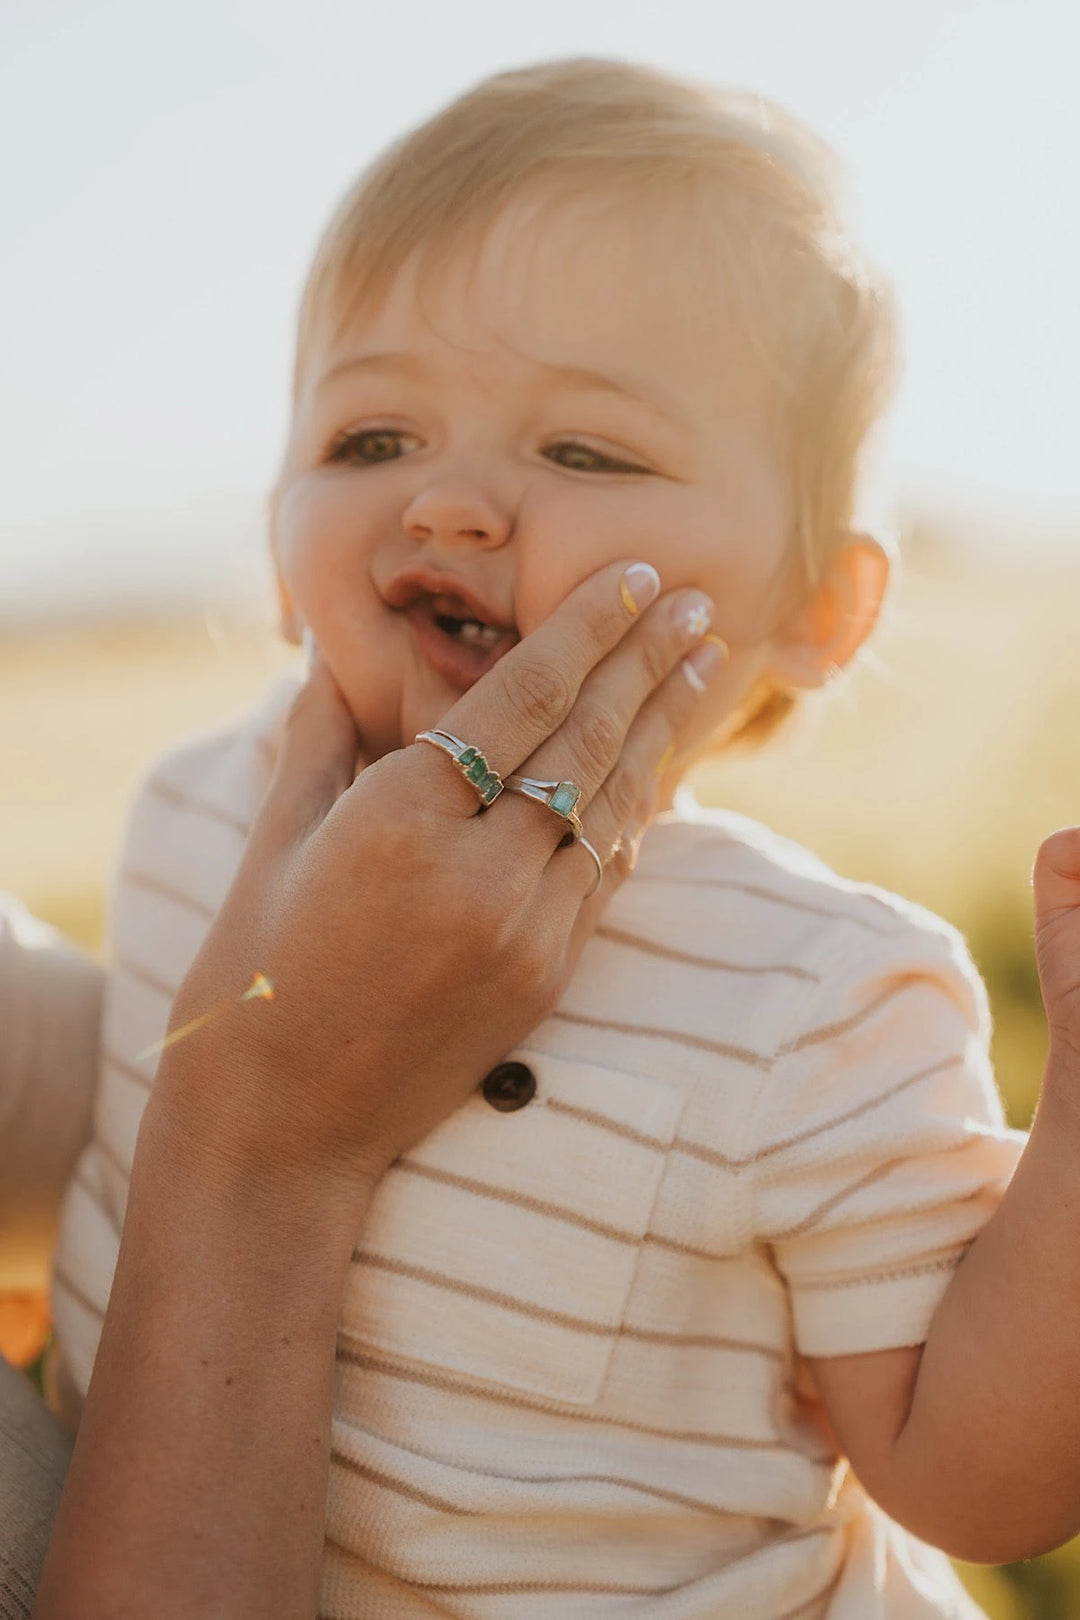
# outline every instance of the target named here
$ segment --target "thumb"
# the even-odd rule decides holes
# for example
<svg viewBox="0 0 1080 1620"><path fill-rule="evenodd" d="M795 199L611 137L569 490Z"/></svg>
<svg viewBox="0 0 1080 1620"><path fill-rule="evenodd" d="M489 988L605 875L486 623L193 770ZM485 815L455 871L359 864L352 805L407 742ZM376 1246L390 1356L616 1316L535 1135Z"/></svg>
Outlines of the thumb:
<svg viewBox="0 0 1080 1620"><path fill-rule="evenodd" d="M336 801L351 785L364 762L358 759L360 741L356 725L339 687L323 656L317 651L309 658L307 679L295 697L285 719L275 770L252 835L276 844L296 842L324 819Z"/></svg>
<svg viewBox="0 0 1080 1620"><path fill-rule="evenodd" d="M1031 879L1033 889L1036 930L1059 913L1080 906L1080 827L1060 829L1044 840L1038 851Z"/></svg>

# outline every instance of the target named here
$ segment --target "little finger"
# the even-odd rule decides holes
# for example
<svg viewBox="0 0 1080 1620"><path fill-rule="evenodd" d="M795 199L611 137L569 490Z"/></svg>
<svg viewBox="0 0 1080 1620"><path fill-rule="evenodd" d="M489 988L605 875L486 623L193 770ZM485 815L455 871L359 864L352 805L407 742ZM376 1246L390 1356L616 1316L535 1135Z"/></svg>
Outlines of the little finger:
<svg viewBox="0 0 1080 1620"><path fill-rule="evenodd" d="M665 766L681 733L692 719L701 697L706 693L729 655L725 642L711 635L681 661L643 705L628 730L620 757L581 818L586 838L596 851L605 870L625 833L638 842L645 828L641 821L643 805L646 822L656 808L649 801L650 782ZM578 867L591 866L595 877L596 867L587 850L579 852Z"/></svg>
<svg viewBox="0 0 1080 1620"><path fill-rule="evenodd" d="M606 784L620 825L640 798L641 783L617 767L629 733L642 708L670 676L688 650L697 648L711 621L714 604L702 591L678 590L657 603L624 643L587 677L568 720L530 758L519 774L531 779L571 784L578 789L577 814L583 817L588 806ZM520 822L526 807L521 804L504 809L504 817L514 814Z"/></svg>

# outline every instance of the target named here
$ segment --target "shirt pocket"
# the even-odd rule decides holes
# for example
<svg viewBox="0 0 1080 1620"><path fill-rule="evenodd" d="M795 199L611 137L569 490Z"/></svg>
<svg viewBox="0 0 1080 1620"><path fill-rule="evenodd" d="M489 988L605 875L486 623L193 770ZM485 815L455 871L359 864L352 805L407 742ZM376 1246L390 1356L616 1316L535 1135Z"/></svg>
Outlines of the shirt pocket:
<svg viewBox="0 0 1080 1620"><path fill-rule="evenodd" d="M518 1047L508 1058L527 1065L536 1079L536 1093L526 1106L500 1113L479 1092L390 1169L379 1184L354 1255L344 1296L341 1328L350 1341L468 1377L568 1403L588 1404L599 1395L624 1315L640 1253L685 1097L666 1081Z"/></svg>

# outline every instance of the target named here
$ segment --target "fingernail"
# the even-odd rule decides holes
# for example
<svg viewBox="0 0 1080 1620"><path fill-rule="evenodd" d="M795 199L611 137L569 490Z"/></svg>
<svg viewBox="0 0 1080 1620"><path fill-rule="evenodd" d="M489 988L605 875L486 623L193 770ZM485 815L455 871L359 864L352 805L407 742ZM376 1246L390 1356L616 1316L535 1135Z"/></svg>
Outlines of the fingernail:
<svg viewBox="0 0 1080 1620"><path fill-rule="evenodd" d="M688 682L694 691L700 694L706 692L708 679L730 654L727 645L720 637L709 636L682 661L681 667Z"/></svg>
<svg viewBox="0 0 1080 1620"><path fill-rule="evenodd" d="M714 603L705 594L698 594L683 611L683 626L688 634L695 637L703 637L709 629L713 619Z"/></svg>
<svg viewBox="0 0 1080 1620"><path fill-rule="evenodd" d="M660 578L655 568L645 563L634 563L626 569L620 582L620 594L624 607L631 616L635 616L653 601L658 596L661 586Z"/></svg>
<svg viewBox="0 0 1080 1620"><path fill-rule="evenodd" d="M301 641L301 647L303 659L306 670L309 675L312 671L318 650L317 644L310 626L305 626L302 632Z"/></svg>

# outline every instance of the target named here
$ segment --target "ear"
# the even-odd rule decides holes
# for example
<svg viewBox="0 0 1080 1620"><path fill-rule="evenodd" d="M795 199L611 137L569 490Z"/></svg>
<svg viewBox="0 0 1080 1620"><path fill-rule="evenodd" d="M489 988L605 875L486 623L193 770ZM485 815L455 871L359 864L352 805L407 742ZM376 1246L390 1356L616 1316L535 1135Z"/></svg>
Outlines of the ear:
<svg viewBox="0 0 1080 1620"><path fill-rule="evenodd" d="M784 686L803 689L820 687L849 662L864 643L877 622L890 574L890 558L884 546L868 534L851 532L832 553L823 574L804 601L775 632L768 671Z"/></svg>

